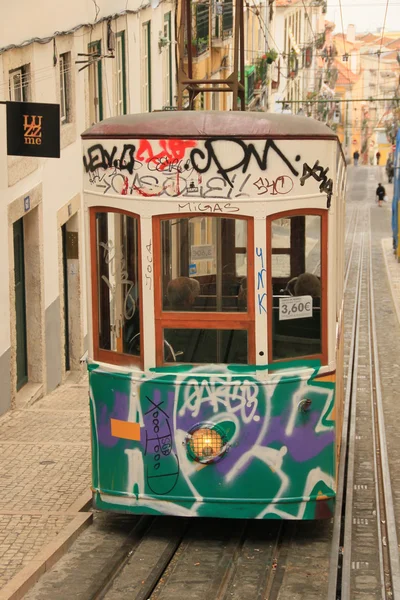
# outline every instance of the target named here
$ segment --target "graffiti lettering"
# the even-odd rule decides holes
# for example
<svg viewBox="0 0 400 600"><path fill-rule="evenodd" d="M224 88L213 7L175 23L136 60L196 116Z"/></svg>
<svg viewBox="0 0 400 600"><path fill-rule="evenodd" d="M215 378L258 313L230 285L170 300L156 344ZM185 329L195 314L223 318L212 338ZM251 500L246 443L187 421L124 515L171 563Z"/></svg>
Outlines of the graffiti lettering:
<svg viewBox="0 0 400 600"><path fill-rule="evenodd" d="M150 291L152 288L152 276L153 268L152 264L153 260L152 255L152 240L150 239L148 244L146 246L147 254L146 259L147 257L147 263L145 275L146 287L148 287Z"/></svg>
<svg viewBox="0 0 400 600"><path fill-rule="evenodd" d="M174 169L184 157L187 149L195 147L197 143L195 140L169 139L162 139L157 141L161 149L159 153L155 154L151 142L147 140L143 139L140 143L137 153L137 160L145 162L148 164L153 163L159 171L163 171L166 169ZM189 164L185 163L183 166L184 170L186 164L190 169L190 162Z"/></svg>
<svg viewBox="0 0 400 600"><path fill-rule="evenodd" d="M265 287L265 280L266 270L264 266L264 262L263 249L256 247L256 255L259 260L259 264L257 276L257 292L258 306L259 314L266 313L266 308L264 303L266 298Z"/></svg>
<svg viewBox="0 0 400 600"><path fill-rule="evenodd" d="M130 320L135 313L136 307L136 302L132 291L134 286L134 282L128 279L128 272L126 268L126 261L123 252L123 246L120 247L118 259L119 263L116 262L117 252L113 242L110 239L108 243L100 242L99 245L103 250L103 256L105 264L109 265L109 277L102 275L102 279L106 284L110 291L112 301L114 301L116 292L118 285L123 291L123 315L125 320Z"/></svg>
<svg viewBox="0 0 400 600"><path fill-rule="evenodd" d="M157 398L154 402L150 397L146 396L149 408L143 415L145 426L145 455L152 454L153 458L152 464L147 466L147 482L150 489L154 494L163 495L170 493L174 488L177 482L179 475L179 461L177 455L172 452L172 431L170 423L170 418L165 408L161 408L165 402L157 399L161 394L157 394Z"/></svg>
<svg viewBox="0 0 400 600"><path fill-rule="evenodd" d="M232 414L239 413L241 418L244 423L249 423L252 421L259 421L260 417L256 413L258 406L258 387L255 383L245 380L234 380L227 378L226 382L218 378L210 377L210 379L201 381L194 379L190 379L185 387L184 402L182 407L179 412L182 417L188 410L193 418L197 418L205 404L211 406L215 415L223 407L228 414Z"/></svg>
<svg viewBox="0 0 400 600"><path fill-rule="evenodd" d="M252 184L259 190L257 195L262 195L268 193L273 196L278 195L286 195L293 189L294 185L292 178L288 176L283 175L270 182L267 178L260 177Z"/></svg>
<svg viewBox="0 0 400 600"><path fill-rule="evenodd" d="M259 168L265 171L268 165L268 155L270 150L276 153L291 171L293 175L298 176L298 172L274 142L273 140L266 140L261 155L255 147L254 143L247 143L242 140L226 138L221 138L217 140L209 139L204 142L204 150L199 148L192 149L190 153L191 162L195 170L199 173L204 173L210 170L212 163L216 166L218 172L232 188L233 183L228 174L241 168L243 173L246 173L253 156ZM229 142L233 145L231 153L224 148L223 156L226 157L227 165L223 164L224 160L221 155L217 152L216 144L222 141ZM238 149L242 151L242 156L233 165L230 157L233 154L237 154Z"/></svg>
<svg viewBox="0 0 400 600"><path fill-rule="evenodd" d="M134 159L135 146L131 144L124 144L123 148L118 157L117 156L118 149L115 145L110 153L100 144L96 144L87 149L87 157L83 156L84 167L86 172L93 172L100 168L105 169L114 167L120 170L126 170L131 174L133 173L135 166L135 157Z"/></svg>
<svg viewBox="0 0 400 600"><path fill-rule="evenodd" d="M178 204L178 208L180 212L200 212L223 213L232 213L239 212L240 208L230 203L218 204L220 203L209 204L189 202L182 204Z"/></svg>
<svg viewBox="0 0 400 600"><path fill-rule="evenodd" d="M319 188L321 193L326 192L329 200L333 192L333 183L332 179L328 179L327 174L329 170L329 167L323 169L323 167L319 165L319 161L316 161L313 167L311 167L306 163L303 164L303 173L300 179L301 186L304 186L305 181L310 177L313 177L317 182L321 182Z"/></svg>

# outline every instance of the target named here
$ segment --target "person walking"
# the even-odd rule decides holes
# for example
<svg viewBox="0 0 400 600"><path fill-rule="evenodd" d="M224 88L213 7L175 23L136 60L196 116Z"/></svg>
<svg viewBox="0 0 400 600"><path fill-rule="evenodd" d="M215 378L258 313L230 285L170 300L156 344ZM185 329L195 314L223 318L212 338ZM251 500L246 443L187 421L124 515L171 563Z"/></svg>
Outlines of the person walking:
<svg viewBox="0 0 400 600"><path fill-rule="evenodd" d="M359 152L356 150L353 155L354 162L354 166L357 166L358 164L359 156Z"/></svg>
<svg viewBox="0 0 400 600"><path fill-rule="evenodd" d="M381 155L379 151L376 153L376 157L377 165L379 166L380 159Z"/></svg>
<svg viewBox="0 0 400 600"><path fill-rule="evenodd" d="M382 203L385 197L386 193L385 189L382 185L380 182L376 190L376 194L378 202L378 206L382 206Z"/></svg>
<svg viewBox="0 0 400 600"><path fill-rule="evenodd" d="M393 161L389 158L386 165L386 171L389 183L392 183L394 175L394 166Z"/></svg>

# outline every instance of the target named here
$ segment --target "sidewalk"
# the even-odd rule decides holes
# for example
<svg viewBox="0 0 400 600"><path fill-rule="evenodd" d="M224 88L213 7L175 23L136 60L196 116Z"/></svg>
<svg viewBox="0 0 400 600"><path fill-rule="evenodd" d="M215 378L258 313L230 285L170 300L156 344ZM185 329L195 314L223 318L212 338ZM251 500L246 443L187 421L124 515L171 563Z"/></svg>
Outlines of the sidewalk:
<svg viewBox="0 0 400 600"><path fill-rule="evenodd" d="M58 559L61 552L71 544L80 530L91 522L91 512L80 512L90 503L90 449L87 375L77 383L66 383L31 406L9 412L0 418L0 600L21 598L29 582L34 583L42 573Z"/></svg>

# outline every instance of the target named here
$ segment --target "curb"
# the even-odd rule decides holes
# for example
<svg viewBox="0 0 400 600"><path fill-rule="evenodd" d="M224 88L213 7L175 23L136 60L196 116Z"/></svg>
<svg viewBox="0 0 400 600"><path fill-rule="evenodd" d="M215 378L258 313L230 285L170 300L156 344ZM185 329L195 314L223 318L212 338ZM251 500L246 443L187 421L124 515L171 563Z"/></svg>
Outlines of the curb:
<svg viewBox="0 0 400 600"><path fill-rule="evenodd" d="M387 254L388 247L391 248L392 246L392 238L384 238L381 242L383 256L386 269L386 272L394 306L398 321L400 322L400 309L399 304L395 290L391 270L392 272L394 268L399 270L399 282L400 280L400 269L397 260L393 263L393 266L392 270L392 265L389 265Z"/></svg>
<svg viewBox="0 0 400 600"><path fill-rule="evenodd" d="M0 600L20 600L37 582L44 573L53 567L56 562L64 555L81 532L89 526L93 520L93 512L86 512L90 506L92 497L92 493L88 489L68 510L65 514L75 514L74 519L57 535L53 541L48 544L32 559L28 565L24 567L9 581L5 585L0 591Z"/></svg>

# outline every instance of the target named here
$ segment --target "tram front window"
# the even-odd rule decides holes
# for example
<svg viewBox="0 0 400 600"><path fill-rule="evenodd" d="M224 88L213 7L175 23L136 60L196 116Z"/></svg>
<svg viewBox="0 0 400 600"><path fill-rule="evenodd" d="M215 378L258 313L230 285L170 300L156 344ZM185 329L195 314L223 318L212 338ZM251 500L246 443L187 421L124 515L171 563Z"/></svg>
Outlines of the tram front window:
<svg viewBox="0 0 400 600"><path fill-rule="evenodd" d="M272 359L275 360L322 354L322 328L321 259L322 219L320 215L296 215L287 217L281 217L272 221L270 234L271 244L272 308Z"/></svg>
<svg viewBox="0 0 400 600"><path fill-rule="evenodd" d="M140 327L138 285L138 224L136 219L125 214L110 212L96 212L97 290L98 328L98 349L138 356L140 355Z"/></svg>
<svg viewBox="0 0 400 600"><path fill-rule="evenodd" d="M243 293L247 275L247 221L238 219L200 216L202 217L163 220L161 228L162 258L162 293L163 311L178 311L187 310L207 312L241 312L247 310L247 295Z"/></svg>
<svg viewBox="0 0 400 600"><path fill-rule="evenodd" d="M248 242L248 219L207 216L161 219L160 227L161 243L161 302L163 314L164 362L215 363L248 363L248 330L250 318L247 291L248 268L247 264ZM180 327L176 313L181 313L182 321L188 318L187 312L198 314L190 316L190 327ZM223 327L219 326L221 320L225 322Z"/></svg>

